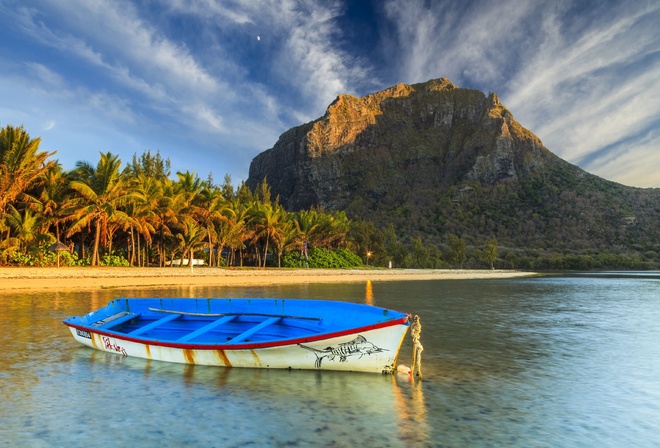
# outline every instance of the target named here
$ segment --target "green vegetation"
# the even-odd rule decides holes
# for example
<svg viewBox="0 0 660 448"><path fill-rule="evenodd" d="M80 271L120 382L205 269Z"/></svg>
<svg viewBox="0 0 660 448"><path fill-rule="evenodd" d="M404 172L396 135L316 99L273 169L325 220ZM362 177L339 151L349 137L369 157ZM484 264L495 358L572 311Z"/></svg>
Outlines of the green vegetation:
<svg viewBox="0 0 660 448"><path fill-rule="evenodd" d="M490 267L492 260L495 267L549 269L572 269L575 264L572 257L579 256L590 258L593 269L657 269L660 265L660 190L631 188L590 175L566 164L543 176L531 172L527 178L505 180L492 184L476 181L455 185L443 186L435 175L411 177L410 185L391 182L386 190L376 196L368 186L357 185L346 212L350 218L358 217L378 224L384 233L389 225L410 251L418 237L426 247L435 247L445 254L451 233L465 240L465 267ZM483 252L489 240L495 236L499 250L489 256ZM458 266L461 260L447 260L448 264Z"/></svg>
<svg viewBox="0 0 660 448"><path fill-rule="evenodd" d="M463 188L415 190L416 203L390 203L387 197L380 198L378 206L363 195L357 194L347 212L350 217L361 217L382 226L369 229L365 224L360 229L368 235L354 235L356 239L380 248L373 253L384 252L384 256L396 261L395 265L404 267L491 268L543 270L631 269L646 270L660 269L660 190L630 188L590 176L580 178L558 176L544 181L531 178L519 186L515 184L486 185L474 182ZM385 265L387 261L377 257L375 261Z"/></svg>
<svg viewBox="0 0 660 448"><path fill-rule="evenodd" d="M520 186L503 184L489 185L474 181L460 188L401 184L408 192L405 200L393 200L389 193L358 189L347 211L328 211L318 208L290 212L272 197L266 178L252 190L243 183L235 189L228 174L220 185L189 172L178 172L172 179L169 161L148 150L125 165L112 153L101 153L97 163L78 162L73 170L66 171L47 153L39 150L40 138L32 139L22 127L7 126L0 130L0 265L33 266L166 266L175 260L203 258L209 266L261 266L343 268L363 266L417 268L618 269L660 269L660 240L657 223L660 218L660 199L656 191L631 189L571 170L556 170L550 179L528 178ZM48 248L60 240L69 248L55 252Z"/></svg>
<svg viewBox="0 0 660 448"><path fill-rule="evenodd" d="M363 264L361 258L354 253L346 249L329 250L322 247L313 247L308 250L307 258L303 250L297 251L291 251L286 254L282 261L282 266L292 268L302 268L306 267L315 268L348 268L361 267Z"/></svg>

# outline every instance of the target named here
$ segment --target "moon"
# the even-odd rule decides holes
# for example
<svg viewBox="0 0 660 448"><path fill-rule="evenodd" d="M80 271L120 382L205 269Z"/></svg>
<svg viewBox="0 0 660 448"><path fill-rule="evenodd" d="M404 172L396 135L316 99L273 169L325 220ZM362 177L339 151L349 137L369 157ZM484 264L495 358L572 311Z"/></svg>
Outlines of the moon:
<svg viewBox="0 0 660 448"><path fill-rule="evenodd" d="M259 40L261 39L259 35L257 37L257 41L261 41Z"/></svg>

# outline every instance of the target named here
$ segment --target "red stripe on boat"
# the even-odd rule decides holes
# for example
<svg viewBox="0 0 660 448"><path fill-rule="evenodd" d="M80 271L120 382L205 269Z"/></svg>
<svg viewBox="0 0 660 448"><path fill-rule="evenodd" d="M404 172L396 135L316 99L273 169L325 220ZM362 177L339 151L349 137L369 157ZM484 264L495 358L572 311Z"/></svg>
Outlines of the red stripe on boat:
<svg viewBox="0 0 660 448"><path fill-rule="evenodd" d="M65 325L78 329L83 330L103 336L109 336L116 339L138 343L146 345L168 347L182 349L217 350L245 350L286 346L312 342L340 337L392 326L400 325L409 323L411 316L409 313L406 317L361 327L356 327L341 331L329 333L321 333L314 336L259 343L231 344L217 344L171 343L143 338L137 338L129 337L121 333L108 331L98 330L93 327L83 326L65 322Z"/></svg>

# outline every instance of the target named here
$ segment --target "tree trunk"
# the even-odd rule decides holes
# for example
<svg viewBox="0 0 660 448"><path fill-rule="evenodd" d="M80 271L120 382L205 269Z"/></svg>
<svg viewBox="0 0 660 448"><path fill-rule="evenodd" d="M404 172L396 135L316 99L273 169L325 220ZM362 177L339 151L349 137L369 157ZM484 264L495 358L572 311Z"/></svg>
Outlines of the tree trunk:
<svg viewBox="0 0 660 448"><path fill-rule="evenodd" d="M138 266L138 267L142 267L142 257L141 240L141 236L138 232L137 239L137 246L136 259Z"/></svg>
<svg viewBox="0 0 660 448"><path fill-rule="evenodd" d="M135 234L133 231L133 227L131 224L131 243L129 247L131 254L129 263L131 266L135 266Z"/></svg>
<svg viewBox="0 0 660 448"><path fill-rule="evenodd" d="M99 249L99 245L101 228L101 224L100 220L96 222L95 236L94 245L92 256L91 266L100 266L100 259L98 251Z"/></svg>
<svg viewBox="0 0 660 448"><path fill-rule="evenodd" d="M220 267L220 265L219 261L222 257L223 246L219 246L217 247L216 262L216 267Z"/></svg>
<svg viewBox="0 0 660 448"><path fill-rule="evenodd" d="M164 267L165 263L164 256L164 239L162 227L159 230L159 242L158 246L159 260L159 267Z"/></svg>
<svg viewBox="0 0 660 448"><path fill-rule="evenodd" d="M213 252L213 247L212 240L210 232L208 234L209 254L209 266L213 266L214 255Z"/></svg>
<svg viewBox="0 0 660 448"><path fill-rule="evenodd" d="M266 242L266 243L264 251L263 267L265 268L266 266L267 258L267 254L269 242L269 239L267 235Z"/></svg>

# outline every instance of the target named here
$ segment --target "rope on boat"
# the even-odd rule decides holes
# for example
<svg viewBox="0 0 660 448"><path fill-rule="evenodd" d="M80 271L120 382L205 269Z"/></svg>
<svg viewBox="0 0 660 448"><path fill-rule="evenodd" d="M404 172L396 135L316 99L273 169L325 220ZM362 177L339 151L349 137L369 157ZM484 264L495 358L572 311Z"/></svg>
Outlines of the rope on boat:
<svg viewBox="0 0 660 448"><path fill-rule="evenodd" d="M422 380L421 363L421 354L423 350L423 347L420 341L421 333L422 328L419 315L415 315L412 322L411 327L411 335L413 343L413 353L411 371L411 375L413 378L416 374Z"/></svg>

